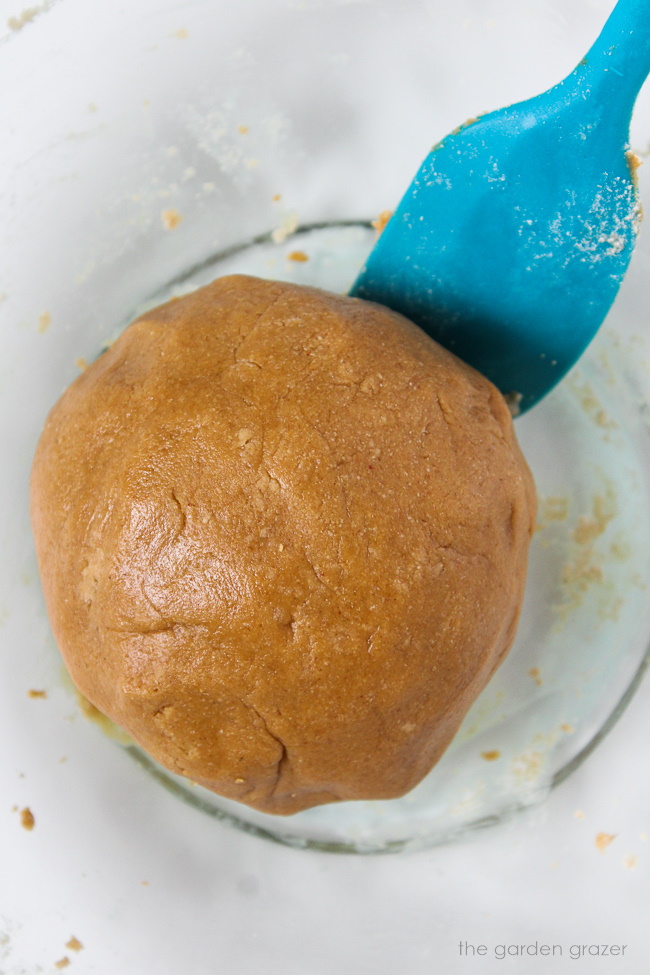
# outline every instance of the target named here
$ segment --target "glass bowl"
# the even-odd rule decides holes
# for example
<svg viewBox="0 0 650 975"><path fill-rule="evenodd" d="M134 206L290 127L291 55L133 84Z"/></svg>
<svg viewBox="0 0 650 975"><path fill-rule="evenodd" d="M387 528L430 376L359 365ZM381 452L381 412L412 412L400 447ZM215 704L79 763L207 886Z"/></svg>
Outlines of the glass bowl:
<svg viewBox="0 0 650 975"><path fill-rule="evenodd" d="M0 40L0 127L12 136L0 159L1 217L0 317L4 342L0 379L5 476L0 487L6 512L1 575L4 689L39 681L70 702L40 593L28 519L28 479L33 451L47 411L68 383L138 312L226 273L242 272L346 291L374 240L373 217L394 206L432 142L469 116L533 95L567 74L592 40L612 5L584 0L445 4L387 0L245 0L237 6L195 2L165 7L156 0L137 0L125 14L102 0L93 7L92 23L81 0L63 0L15 25ZM536 479L541 502L521 623L512 653L474 705L445 757L418 787L400 800L325 805L287 818L263 815L175 777L122 737L123 758L143 765L143 790L159 783L212 817L288 844L347 852L389 851L439 843L541 800L592 751L628 702L647 664L650 637L649 374L645 356L645 282L649 269L643 231L630 272L608 321L574 372L538 407L517 421L517 432ZM643 156L650 105L643 94L633 124L633 147ZM102 767L87 770L86 784L101 783ZM77 728L81 736L96 733L90 725Z"/></svg>

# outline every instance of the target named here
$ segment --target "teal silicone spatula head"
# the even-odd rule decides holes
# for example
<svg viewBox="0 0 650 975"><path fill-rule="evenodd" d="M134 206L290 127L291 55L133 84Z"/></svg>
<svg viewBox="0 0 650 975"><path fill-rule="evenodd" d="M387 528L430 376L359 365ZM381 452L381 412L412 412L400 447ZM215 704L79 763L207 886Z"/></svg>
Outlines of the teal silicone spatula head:
<svg viewBox="0 0 650 975"><path fill-rule="evenodd" d="M628 267L641 217L635 177L635 158L628 150L630 116L638 92L650 69L650 0L620 0L595 44L568 78L540 96L468 122L432 149L381 235L350 294L385 304L415 321L436 340L490 378L504 394L514 394L523 412L543 397L576 362L607 315Z"/></svg>

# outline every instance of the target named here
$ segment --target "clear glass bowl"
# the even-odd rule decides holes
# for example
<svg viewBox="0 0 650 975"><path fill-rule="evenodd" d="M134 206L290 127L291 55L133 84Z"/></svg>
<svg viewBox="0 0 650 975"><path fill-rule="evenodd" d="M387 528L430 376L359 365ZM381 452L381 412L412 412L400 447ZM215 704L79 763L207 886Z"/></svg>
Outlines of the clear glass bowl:
<svg viewBox="0 0 650 975"><path fill-rule="evenodd" d="M11 684L36 673L62 687L36 572L28 519L27 488L32 453L47 411L69 381L142 308L235 270L346 291L374 238L369 220L395 204L431 143L465 118L541 91L567 72L593 38L611 5L583 1L482 4L376 0L247 0L236 6L195 2L163 9L157 0L137 0L124 15L102 1L93 8L92 23L81 0L62 0L0 41L0 128L13 134L0 160L1 214L0 316L5 349L0 371L3 449L8 476L1 481L2 501L12 517L4 530L1 588L6 606L0 640L13 651L1 656ZM534 411L517 421L518 435L535 475L541 500L523 616L515 646L504 665L473 707L448 753L422 784L402 800L327 805L287 818L267 816L213 795L161 769L134 745L124 746L159 782L210 815L285 843L343 851L386 851L441 842L544 798L594 747L623 709L644 671L650 639L649 373L645 358L645 285L648 256L642 242L611 318L573 374ZM650 121L650 105L644 95L635 117L632 145L643 152L645 140L633 138ZM87 783L102 780L99 768L88 770ZM293 250L305 251L309 261L289 260Z"/></svg>

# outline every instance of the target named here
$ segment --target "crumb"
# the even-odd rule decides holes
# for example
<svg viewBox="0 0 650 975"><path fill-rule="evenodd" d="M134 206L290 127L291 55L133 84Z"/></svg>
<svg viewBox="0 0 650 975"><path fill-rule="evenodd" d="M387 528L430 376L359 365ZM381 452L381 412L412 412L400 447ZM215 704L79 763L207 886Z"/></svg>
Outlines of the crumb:
<svg viewBox="0 0 650 975"><path fill-rule="evenodd" d="M556 869L558 865L557 861L552 861L554 862L551 862L550 866L552 869Z"/></svg>
<svg viewBox="0 0 650 975"><path fill-rule="evenodd" d="M540 519L543 521L564 521L567 519L569 510L569 500L567 497L555 496L540 499Z"/></svg>
<svg viewBox="0 0 650 975"><path fill-rule="evenodd" d="M638 863L638 858L635 854L630 854L623 861L625 866L629 871L637 867Z"/></svg>
<svg viewBox="0 0 650 975"><path fill-rule="evenodd" d="M639 155L631 150L626 151L626 156L631 173L634 176L637 170L643 165L643 161Z"/></svg>
<svg viewBox="0 0 650 975"><path fill-rule="evenodd" d="M70 965L70 959L66 956L57 961L54 964L57 969L64 969Z"/></svg>
<svg viewBox="0 0 650 975"><path fill-rule="evenodd" d="M29 7L31 8L26 8L17 16L8 17L7 26L14 31L18 31L23 28L26 24L32 21L42 11L42 7Z"/></svg>
<svg viewBox="0 0 650 975"><path fill-rule="evenodd" d="M492 762L498 760L501 756L501 752L497 750L493 750L489 751L481 752L481 757L488 762Z"/></svg>
<svg viewBox="0 0 650 975"><path fill-rule="evenodd" d="M542 686L543 682L541 676L541 670L536 667L529 669L528 674L535 682L538 686Z"/></svg>
<svg viewBox="0 0 650 975"><path fill-rule="evenodd" d="M248 134L249 130L248 126L241 124L239 125L238 126L238 132L243 135Z"/></svg>
<svg viewBox="0 0 650 975"><path fill-rule="evenodd" d="M580 405L584 411L596 424L599 428L608 430L617 428L616 422L608 418L599 401L593 389L589 383L585 383L581 386L574 381L569 381L569 385L577 396ZM616 238L614 241L604 238L603 239L610 243L612 249L606 253L616 253Z"/></svg>
<svg viewBox="0 0 650 975"><path fill-rule="evenodd" d="M245 168L251 169L256 168L259 164L259 159L255 158L249 158L244 161Z"/></svg>
<svg viewBox="0 0 650 975"><path fill-rule="evenodd" d="M576 810L574 814L575 818L578 819L584 819L585 815L583 811L581 810Z"/></svg>
<svg viewBox="0 0 650 975"><path fill-rule="evenodd" d="M167 209L162 211L161 216L162 222L164 227L169 230L174 229L180 224L183 218L181 214L175 209Z"/></svg>
<svg viewBox="0 0 650 975"><path fill-rule="evenodd" d="M272 198L272 202L279 202L281 199L281 194L279 193L275 193Z"/></svg>
<svg viewBox="0 0 650 975"><path fill-rule="evenodd" d="M75 936L71 936L65 947L76 952L83 950L83 945Z"/></svg>
<svg viewBox="0 0 650 975"><path fill-rule="evenodd" d="M605 576L606 562L603 566L604 555L597 547L597 540L604 535L617 513L616 497L612 488L608 487L602 495L597 495L592 498L592 509L590 514L579 518L571 534L571 539L574 544L570 560L563 568L561 577L563 586L562 601L554 607L561 619L566 620L570 612L581 605L586 594L594 587L600 587L607 600L603 600L598 608L598 614L601 619L616 619L622 604L622 599L612 588ZM615 557L625 558L625 548L614 542L619 545Z"/></svg>
<svg viewBox="0 0 650 975"><path fill-rule="evenodd" d="M567 734L574 734L576 729L572 725L564 722L561 726L561 731Z"/></svg>
<svg viewBox="0 0 650 975"><path fill-rule="evenodd" d="M539 777L543 769L544 755L532 750L523 753L512 761L512 765L514 774L518 782L535 782Z"/></svg>
<svg viewBox="0 0 650 975"><path fill-rule="evenodd" d="M308 255L304 251L300 250L295 250L290 252L287 256L288 260L296 262L305 262L309 260Z"/></svg>
<svg viewBox="0 0 650 975"><path fill-rule="evenodd" d="M50 311L45 311L39 316L38 321L38 332L42 334L48 329L52 321Z"/></svg>
<svg viewBox="0 0 650 975"><path fill-rule="evenodd" d="M474 116L469 118L465 121L459 125L450 133L452 136L460 133L461 131L475 123L479 120L480 116ZM488 26L492 26L493 21L488 21Z"/></svg>
<svg viewBox="0 0 650 975"><path fill-rule="evenodd" d="M149 886L149 881L143 880L140 885L146 887Z"/></svg>
<svg viewBox="0 0 650 975"><path fill-rule="evenodd" d="M505 395L504 398L512 417L515 418L521 414L521 401L523 397L521 393L513 391Z"/></svg>
<svg viewBox="0 0 650 975"><path fill-rule="evenodd" d="M598 834L595 839L595 845L600 853L604 853L607 848L616 838L616 834L608 834L603 832Z"/></svg>
<svg viewBox="0 0 650 975"><path fill-rule="evenodd" d="M600 522L590 518L583 516L579 518L578 523L572 534L573 540L580 545L586 545L593 541L603 533L606 527L606 522Z"/></svg>
<svg viewBox="0 0 650 975"><path fill-rule="evenodd" d="M88 363L86 359L82 357L78 357L80 358L75 359L75 364L80 371L84 371L88 368Z"/></svg>
<svg viewBox="0 0 650 975"><path fill-rule="evenodd" d="M371 221L371 226L376 230L378 235L380 235L386 226L393 214L393 211L383 209L375 219Z"/></svg>
<svg viewBox="0 0 650 975"><path fill-rule="evenodd" d="M611 420L603 409L599 409L595 416L595 421L598 426L609 430L618 428L618 425L615 421Z"/></svg>
<svg viewBox="0 0 650 975"><path fill-rule="evenodd" d="M186 28L180 28L175 31L174 36L178 39L184 39L188 37L188 32Z"/></svg>
<svg viewBox="0 0 650 975"><path fill-rule="evenodd" d="M234 780L236 784L243 784L245 780L242 778L238 778Z"/></svg>
<svg viewBox="0 0 650 975"><path fill-rule="evenodd" d="M59 760L60 765L61 764L66 762L67 760L67 756L63 755Z"/></svg>
<svg viewBox="0 0 650 975"><path fill-rule="evenodd" d="M43 699L47 697L47 692L44 690L29 689L27 693L30 698L35 699Z"/></svg>
<svg viewBox="0 0 650 975"><path fill-rule="evenodd" d="M34 816L29 807L25 807L20 811L21 823L22 826L25 830L32 831L35 825L35 820Z"/></svg>
<svg viewBox="0 0 650 975"><path fill-rule="evenodd" d="M284 217L279 227L272 231L271 236L272 240L277 244L283 243L285 240L295 232L298 226L298 221L296 213L290 213Z"/></svg>

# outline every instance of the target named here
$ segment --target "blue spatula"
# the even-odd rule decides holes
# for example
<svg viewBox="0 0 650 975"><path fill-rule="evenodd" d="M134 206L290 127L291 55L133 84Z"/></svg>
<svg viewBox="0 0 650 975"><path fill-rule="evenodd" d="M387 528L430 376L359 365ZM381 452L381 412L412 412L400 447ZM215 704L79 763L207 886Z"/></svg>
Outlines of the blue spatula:
<svg viewBox="0 0 650 975"><path fill-rule="evenodd" d="M634 101L650 69L650 0L620 0L592 49L565 81L539 96L466 123L432 149L381 235L350 294L385 304L415 321L436 340L489 377L505 395L511 394L523 412L543 397L576 362L607 315L629 263L641 217L635 174L637 159L628 151L629 127Z"/></svg>

